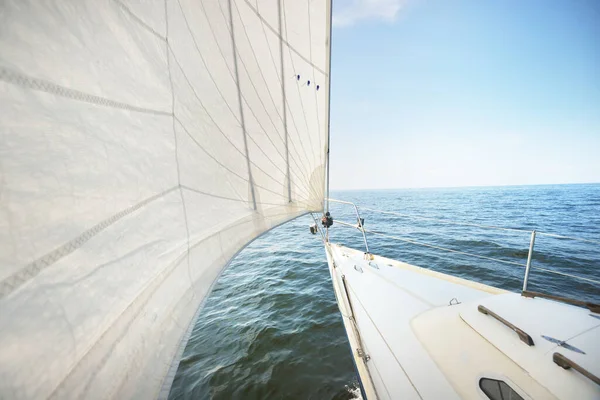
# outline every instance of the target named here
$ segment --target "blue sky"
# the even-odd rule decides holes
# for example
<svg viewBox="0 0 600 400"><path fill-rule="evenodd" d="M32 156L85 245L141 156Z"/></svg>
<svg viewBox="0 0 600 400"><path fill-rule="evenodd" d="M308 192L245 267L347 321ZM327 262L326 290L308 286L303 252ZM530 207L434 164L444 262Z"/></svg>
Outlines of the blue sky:
<svg viewBox="0 0 600 400"><path fill-rule="evenodd" d="M332 63L331 127L331 188L338 189L393 188L600 182L600 1L560 0L452 0L334 0L334 19Z"/></svg>

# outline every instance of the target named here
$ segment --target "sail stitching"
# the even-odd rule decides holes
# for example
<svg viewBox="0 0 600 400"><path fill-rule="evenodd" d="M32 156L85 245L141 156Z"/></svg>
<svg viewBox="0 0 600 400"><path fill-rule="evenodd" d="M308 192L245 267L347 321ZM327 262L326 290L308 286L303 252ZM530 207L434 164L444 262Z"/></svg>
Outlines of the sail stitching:
<svg viewBox="0 0 600 400"><path fill-rule="evenodd" d="M0 299L4 298L35 276L39 274L42 270L75 251L92 238L110 226L124 217L138 210L144 206L178 189L179 185L173 187L146 199L130 207L125 209L97 224L70 241L30 263L23 268L0 283Z"/></svg>
<svg viewBox="0 0 600 400"><path fill-rule="evenodd" d="M112 100L65 87L59 85L42 79L34 78L18 72L8 69L4 67L0 67L0 80L25 88L44 92L71 99L85 102L108 107L157 115L171 116L172 114L169 112L141 107L138 107L133 105Z"/></svg>
<svg viewBox="0 0 600 400"><path fill-rule="evenodd" d="M196 49L215 87L226 105L237 122L241 123L239 119L228 103L211 74L202 54L199 49L195 37L190 27L180 2L178 2L184 20ZM277 153L284 159L283 155L279 151L270 137L260 122L256 115L243 95L241 96L266 136L274 147ZM269 161L285 176L285 172L279 168L279 167L264 151L258 144L251 135L247 134L252 141ZM203 108L205 109L202 102L190 82L182 68L179 64L175 55L173 58L178 64L190 87ZM244 156L243 152L234 145L227 136L227 139L236 149L242 156ZM224 59L221 48L215 36L215 42L216 42L222 57ZM234 82L236 82L232 72L227 64L228 70ZM264 173L266 172L261 169L255 163L251 161L252 164L256 166ZM214 33L211 27L211 31L214 38Z"/></svg>
<svg viewBox="0 0 600 400"><path fill-rule="evenodd" d="M302 148L306 160L310 163L305 149L300 137L300 133L293 111L289 113L296 132L296 135ZM280 60L282 75L284 71L283 64L283 42L281 35L277 35L280 44L279 48L280 52ZM269 43L266 33L264 19L261 19L261 29L266 43ZM286 108L292 110L286 97L284 94L284 100L283 104L284 108L284 117L287 117ZM282 92L285 92L285 84L283 80L283 76L280 77L278 73L276 75L279 83L282 88ZM277 72L277 67L269 44L268 48L271 59L275 69ZM297 155L299 156L299 152L291 139L291 136L288 135L290 144ZM310 190L313 191L308 178L303 174L306 180L306 183ZM281 14L279 11L279 28L281 32ZM255 13L261 14L258 8L258 0L255 1L257 2ZM293 157L292 159L301 172L304 171L299 168L297 163ZM278 7L280 7L280 0L278 2Z"/></svg>
<svg viewBox="0 0 600 400"><path fill-rule="evenodd" d="M175 120L180 124L186 133L199 148L205 152L205 153L222 167L239 178L247 182L249 181L243 176L232 170L228 167L217 160L218 159L209 153L211 152L206 151L202 145L198 142L177 117L178 116L174 116ZM286 198L283 195L270 189L256 183L255 182L255 186L272 193L281 197ZM258 169L264 172L261 168L257 166ZM252 161L251 164L256 165ZM275 178L271 178L275 180Z"/></svg>
<svg viewBox="0 0 600 400"><path fill-rule="evenodd" d="M253 57L259 67L259 71L264 83L272 103L279 118L283 123L287 133L287 118L283 119L288 115L281 116L276 106L270 90L268 89L268 85L260 67L258 60L250 39L247 33L245 24L240 13L239 9L236 4L236 9L238 13L245 35L250 45L250 49L253 55ZM319 195L315 193L310 184L310 180L304 172L305 172L298 164L294 157L290 153L290 156L296 165L299 171L303 176L305 180L304 182L312 195ZM305 160L310 164L310 161L306 151L300 137L300 133L293 117L293 113L290 113L293 122L296 129L298 139L303 151ZM278 135L280 139L286 147L287 152L289 155L289 151L287 147L287 142L282 136L275 126L275 125L269 114L268 116L270 121ZM249 80L258 96L261 103L265 109L266 109L251 78L250 79L250 74L243 61L241 60L244 67L249 76ZM290 142L295 153L298 157L299 160L301 156L295 145L293 141ZM270 50L270 45L268 45L268 41L264 32L264 26L263 28L263 35L265 35L265 40L267 43L272 60L274 64L274 62L272 54ZM287 96L284 95L284 108L287 104L287 108L291 108L287 100ZM277 74L277 78L281 85L284 90L283 82L279 79L279 75ZM280 42L280 48L282 45L281 40ZM299 177L295 174L296 178ZM286 140L289 136L288 134ZM285 107L284 112L285 114ZM283 157L284 156L280 154ZM310 165L309 168L310 171Z"/></svg>
<svg viewBox="0 0 600 400"><path fill-rule="evenodd" d="M241 202L247 202L247 200L243 199L237 199L235 198L218 195L213 194L202 191L186 185L181 185L181 188L187 190L200 194L222 199L227 200ZM257 202L257 204L262 205L283 206L287 206L287 204L281 203L259 202Z"/></svg>
<svg viewBox="0 0 600 400"><path fill-rule="evenodd" d="M165 13L165 33L166 35L165 40L167 45L166 47L167 69L169 78L172 101L172 126L175 149L175 156L177 171L177 176L180 196L186 232L186 244L187 248L186 255L187 269L190 287L194 286L190 265L190 233L187 209L185 199L181 185L181 180L180 167L178 155L178 144L177 135L175 127L175 95L170 63L170 48L168 39L169 31L169 24L167 0L164 1ZM195 294L192 290L192 299L195 298Z"/></svg>
<svg viewBox="0 0 600 400"><path fill-rule="evenodd" d="M247 136L248 136L244 113L244 109L242 101L241 87L240 82L238 64L238 58L236 48L235 35L233 25L233 17L231 0L228 1L229 9L229 22L231 26L231 37L233 54L235 75L235 81L237 89L238 104L242 129L244 146L247 164L248 173L254 211L257 210L256 198L254 184L254 180L252 176L252 171L250 161L250 156L247 141Z"/></svg>
<svg viewBox="0 0 600 400"><path fill-rule="evenodd" d="M305 110L304 103L300 90L300 85L296 84L299 100L300 98L300 103L306 127L308 139L309 139L310 149L314 150L314 145L313 145L310 133L310 129L308 125L308 121ZM287 18L285 12L285 4L284 0L281 0L283 14L285 25L284 29L286 38L288 37L287 24ZM292 55L290 51L290 47L288 45L288 52L290 57L290 61L295 72L297 73L298 71L296 68ZM314 156L314 151L313 153L313 162L316 164ZM310 61L306 61L306 62L310 64ZM303 56L302 59L306 60Z"/></svg>
<svg viewBox="0 0 600 400"><path fill-rule="evenodd" d="M235 201L245 202L245 200L230 198L205 192L183 185L177 185L165 191L150 197L135 205L125 209L85 231L77 237L34 261L28 264L22 269L0 283L0 299L5 297L37 275L44 269L70 254L79 248L96 235L104 230L124 217L136 211L146 205L180 188L198 193L207 196ZM282 204L264 202L260 202L261 205L286 206Z"/></svg>
<svg viewBox="0 0 600 400"><path fill-rule="evenodd" d="M119 0L112 0L119 6L124 10L127 14L144 28L159 39L163 41L167 40L168 39L157 32L149 25L145 22L133 12L123 3Z"/></svg>
<svg viewBox="0 0 600 400"><path fill-rule="evenodd" d="M223 131L217 124L214 120L212 116L205 107L199 96L197 94L191 83L185 74L182 67L179 63L173 52L172 48L169 45L169 48L173 54L173 59L178 65L180 69L188 84L194 93L195 96L201 106L206 113L209 118L213 123L217 129L225 138L232 146L235 149L244 157L245 157L244 153L240 150L235 145L231 140ZM270 178L275 182L280 183L280 181L275 178L251 160L248 161L263 173ZM179 119L175 116L176 119L183 125ZM259 186L256 183L255 186ZM279 193L273 192L277 194Z"/></svg>
<svg viewBox="0 0 600 400"><path fill-rule="evenodd" d="M317 90L313 90L315 101L315 106L317 121L318 132L319 146L319 154L320 156L319 161L323 164L323 156L322 152L323 148L321 137L321 126L317 96ZM312 77L314 81L315 78L315 70L314 65L312 61L312 30L311 25L310 2L307 2L308 21L309 43L309 55L312 67L313 72ZM313 83L316 85L316 82Z"/></svg>
<svg viewBox="0 0 600 400"><path fill-rule="evenodd" d="M311 61L304 56L298 51L288 42L284 39L280 33L270 25L254 7L248 0L244 0L253 12L259 17L263 24L277 36L284 44L301 58L308 63L311 64ZM314 68L324 75L328 77L328 73L321 69L320 67L313 65Z"/></svg>
<svg viewBox="0 0 600 400"><path fill-rule="evenodd" d="M259 67L259 72L262 78L272 103L279 118L284 124L286 123L281 115L277 109L275 102L272 96L271 92L268 88L268 85L260 67L258 60L251 41L247 33L245 24L240 13L239 9L236 4L236 9L238 13L243 30L248 42L255 61ZM251 78L250 79L250 74L244 63L242 59L240 59L244 68L248 74L250 83L251 83L264 108L266 108L259 95L255 85ZM280 133L277 129L270 115L267 114L271 123L273 126L284 146L286 142ZM309 180L307 176L303 173L306 183L310 190ZM298 163L292 156L292 158L299 170L299 171L304 172L298 165ZM303 150L306 161L310 163L306 152L303 147ZM295 146L293 146L297 156L300 158L300 154L297 150ZM299 132L296 126L297 133L300 141ZM287 104L287 99L285 96L284 98ZM277 73L277 77L279 81L279 76ZM269 50L270 52L270 46L268 46ZM283 157L284 159L283 155L279 154ZM265 38L266 41L266 35Z"/></svg>

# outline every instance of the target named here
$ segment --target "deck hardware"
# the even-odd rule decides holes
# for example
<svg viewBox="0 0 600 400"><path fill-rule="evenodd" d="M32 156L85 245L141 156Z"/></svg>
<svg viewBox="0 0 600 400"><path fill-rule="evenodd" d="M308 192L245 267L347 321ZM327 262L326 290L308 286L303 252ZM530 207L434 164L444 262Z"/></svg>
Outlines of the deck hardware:
<svg viewBox="0 0 600 400"><path fill-rule="evenodd" d="M526 267L523 285L523 291L526 291L530 272L532 256L533 254L536 232L534 229L531 233L530 245L527 258Z"/></svg>
<svg viewBox="0 0 600 400"><path fill-rule="evenodd" d="M327 201L330 202L335 202L341 204L345 204L353 206L356 214L357 219L360 223L361 217L357 207L355 203L344 201L332 199L328 198ZM360 225L356 226L361 232L362 233L366 251L365 255L366 254L370 254L368 243L365 232L364 226ZM348 225L344 223L343 225Z"/></svg>
<svg viewBox="0 0 600 400"><path fill-rule="evenodd" d="M333 224L333 219L328 211L322 217L321 222L322 226L327 229L331 227Z"/></svg>
<svg viewBox="0 0 600 400"><path fill-rule="evenodd" d="M530 335L525 332L500 316L487 308L481 305L478 306L478 311L482 313L490 316L502 323L506 326L513 330L519 336L520 340L529 346L534 346L534 342Z"/></svg>
<svg viewBox="0 0 600 400"><path fill-rule="evenodd" d="M581 366L559 353L555 352L553 355L553 359L554 363L566 370L571 369L571 368L575 370L583 375L595 383L600 385L600 378L594 375L590 372Z"/></svg>
<svg viewBox="0 0 600 400"><path fill-rule="evenodd" d="M452 298L449 303L449 306L461 304L462 303L458 301L457 298Z"/></svg>
<svg viewBox="0 0 600 400"><path fill-rule="evenodd" d="M600 304L597 304L564 297L546 294L538 292L528 291L523 291L522 296L531 298L538 297L561 302L569 304L586 308L590 311L594 313L600 313Z"/></svg>
<svg viewBox="0 0 600 400"><path fill-rule="evenodd" d="M377 264L377 263L371 261L371 262L368 263L368 265L376 269L380 269L379 268Z"/></svg>
<svg viewBox="0 0 600 400"><path fill-rule="evenodd" d="M586 354L585 352L563 341L544 335L540 336L550 342L557 344L557 345L569 350L582 354Z"/></svg>
<svg viewBox="0 0 600 400"><path fill-rule="evenodd" d="M362 349L358 348L357 349L357 355L362 358L365 362L368 362L370 360L370 356L363 351Z"/></svg>
<svg viewBox="0 0 600 400"><path fill-rule="evenodd" d="M359 272L362 273L363 273L363 269L359 266L358 265L354 265L354 269Z"/></svg>

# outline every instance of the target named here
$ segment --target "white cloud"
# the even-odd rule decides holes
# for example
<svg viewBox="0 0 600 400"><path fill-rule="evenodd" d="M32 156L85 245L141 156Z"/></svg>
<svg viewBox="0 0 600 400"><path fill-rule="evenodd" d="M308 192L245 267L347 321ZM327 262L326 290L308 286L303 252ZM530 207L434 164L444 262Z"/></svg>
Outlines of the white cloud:
<svg viewBox="0 0 600 400"><path fill-rule="evenodd" d="M393 22L404 3L404 0L338 0L334 2L335 8L333 18L333 25L339 27L352 25L361 20L381 20Z"/></svg>

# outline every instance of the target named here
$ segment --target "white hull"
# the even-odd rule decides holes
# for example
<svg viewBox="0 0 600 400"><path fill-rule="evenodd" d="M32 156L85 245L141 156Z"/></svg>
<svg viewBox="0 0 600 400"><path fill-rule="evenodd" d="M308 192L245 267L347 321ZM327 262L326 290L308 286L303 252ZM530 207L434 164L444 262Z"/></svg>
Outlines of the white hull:
<svg viewBox="0 0 600 400"><path fill-rule="evenodd" d="M540 298L530 298L478 283L435 272L378 256L365 256L364 252L326 243L328 261L336 296L365 394L370 399L489 399L482 389L481 378L505 382L513 392L524 399L600 399L600 386L592 379L600 375L600 317L587 309ZM587 377L575 368L563 369L552 360L555 352L574 362L593 378ZM513 324L529 337L533 345L529 345L513 329L482 310L488 310ZM567 342L563 346L543 338L542 335ZM569 346L586 353L574 352Z"/></svg>

